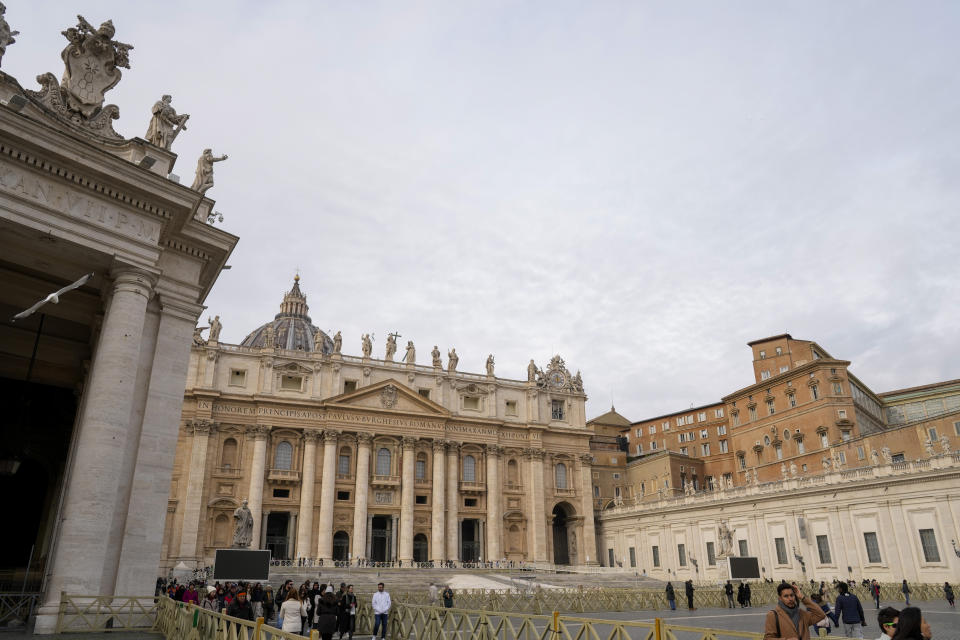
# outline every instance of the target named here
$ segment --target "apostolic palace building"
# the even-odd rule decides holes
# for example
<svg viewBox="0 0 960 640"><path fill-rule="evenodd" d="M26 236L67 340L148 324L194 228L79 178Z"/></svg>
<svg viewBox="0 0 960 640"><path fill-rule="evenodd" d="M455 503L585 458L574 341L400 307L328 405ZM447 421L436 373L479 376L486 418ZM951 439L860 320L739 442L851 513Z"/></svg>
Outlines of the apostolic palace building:
<svg viewBox="0 0 960 640"><path fill-rule="evenodd" d="M558 355L542 371L531 363L524 381L495 376L492 355L484 375L456 371L458 357L452 349L443 362L436 346L425 364L417 364L415 347L408 343L400 362L395 335L388 336L385 354L374 358L370 336L356 340L363 356L342 354L340 333L332 338L313 325L297 277L273 320L254 330L238 345L218 343L219 319L214 320L210 340L197 336L192 349L164 537L164 568L212 564L215 550L232 545L234 511L246 500L254 518L253 547L272 549L274 558L333 561L410 562L536 561L565 564L596 563L589 431L586 427L585 399L579 374L571 375Z"/></svg>

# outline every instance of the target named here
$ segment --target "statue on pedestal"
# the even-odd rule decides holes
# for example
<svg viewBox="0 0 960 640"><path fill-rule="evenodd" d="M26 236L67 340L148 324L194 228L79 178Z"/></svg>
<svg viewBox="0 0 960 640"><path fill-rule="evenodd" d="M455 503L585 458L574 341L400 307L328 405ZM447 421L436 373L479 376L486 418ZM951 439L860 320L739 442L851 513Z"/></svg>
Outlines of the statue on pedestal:
<svg viewBox="0 0 960 640"><path fill-rule="evenodd" d="M19 31L11 31L11 30L4 16L6 9L2 2L0 5L0 62L2 62L2 58L5 53L7 46L16 42L14 36L18 35Z"/></svg>
<svg viewBox="0 0 960 640"><path fill-rule="evenodd" d="M459 359L459 358L454 347L448 352L448 365L447 370L451 373L455 372Z"/></svg>
<svg viewBox="0 0 960 640"><path fill-rule="evenodd" d="M333 354L340 354L342 347L342 336L340 331L338 330L334 336L333 341ZM322 351L322 337L320 343Z"/></svg>
<svg viewBox="0 0 960 640"><path fill-rule="evenodd" d="M432 366L435 368L442 368L441 352L435 344L431 352L432 360Z"/></svg>
<svg viewBox="0 0 960 640"><path fill-rule="evenodd" d="M213 156L212 149L206 148L198 159L195 178L191 188L203 194L214 185L213 174L213 167L214 163L228 159L226 154L219 157Z"/></svg>
<svg viewBox="0 0 960 640"><path fill-rule="evenodd" d="M494 357L491 353L486 360L486 371L488 376L494 376Z"/></svg>
<svg viewBox="0 0 960 640"><path fill-rule="evenodd" d="M215 315L213 319L207 319L210 324L208 337L210 342L218 342L220 333L222 328L222 325L219 319L219 315Z"/></svg>
<svg viewBox="0 0 960 640"><path fill-rule="evenodd" d="M415 364L416 358L416 353L413 341L408 341L404 357L405 364L411 365Z"/></svg>
<svg viewBox="0 0 960 640"><path fill-rule="evenodd" d="M939 442L941 449L943 455L949 455L951 452L951 445L949 439L946 435L940 435Z"/></svg>
<svg viewBox="0 0 960 640"><path fill-rule="evenodd" d="M935 457L936 455L935 449L933 443L930 438L927 438L924 443L924 447L926 452L929 457Z"/></svg>
<svg viewBox="0 0 960 640"><path fill-rule="evenodd" d="M790 473L791 477L796 477L798 474L798 468L795 462L791 461L790 466Z"/></svg>
<svg viewBox="0 0 960 640"><path fill-rule="evenodd" d="M892 453L889 447L885 446L881 448L881 456L885 464L889 465L893 463L892 457Z"/></svg>
<svg viewBox="0 0 960 640"><path fill-rule="evenodd" d="M726 556L731 554L733 550L733 531L728 526L725 521L721 521L718 530L718 556Z"/></svg>
<svg viewBox="0 0 960 640"><path fill-rule="evenodd" d="M528 363L527 372L528 382L534 382L537 380L538 368L535 363L534 359L531 359L529 365Z"/></svg>
<svg viewBox="0 0 960 640"><path fill-rule="evenodd" d="M399 335L395 333L389 333L386 343L386 350L384 360L387 361L393 361L394 355L397 349L396 339Z"/></svg>
<svg viewBox="0 0 960 640"><path fill-rule="evenodd" d="M274 328L272 323L268 323L264 329L263 334L264 338L263 349L273 349L275 346L275 335Z"/></svg>
<svg viewBox="0 0 960 640"><path fill-rule="evenodd" d="M362 353L363 357L368 358L372 355L372 341L369 333L362 335Z"/></svg>
<svg viewBox="0 0 960 640"><path fill-rule="evenodd" d="M252 540L252 534L254 523L252 514L248 506L248 500L243 500L242 505L235 510L233 516L235 523L233 542L233 548L247 548L251 546Z"/></svg>
<svg viewBox="0 0 960 640"><path fill-rule="evenodd" d="M171 105L172 95L163 95L161 99L155 103L152 109L152 117L145 138L149 142L159 147L169 150L173 142L181 130L186 130L185 123L191 117L187 114L178 115Z"/></svg>
<svg viewBox="0 0 960 640"><path fill-rule="evenodd" d="M880 462L880 458L879 453L876 449L872 449L874 450L871 450L871 461L873 466L877 466Z"/></svg>
<svg viewBox="0 0 960 640"><path fill-rule="evenodd" d="M781 463L781 475L784 480L788 477L788 469L786 463Z"/></svg>
<svg viewBox="0 0 960 640"><path fill-rule="evenodd" d="M206 345L207 341L202 337L202 332L208 329L210 327L202 327L198 326L195 327L192 339L195 346L202 346Z"/></svg>

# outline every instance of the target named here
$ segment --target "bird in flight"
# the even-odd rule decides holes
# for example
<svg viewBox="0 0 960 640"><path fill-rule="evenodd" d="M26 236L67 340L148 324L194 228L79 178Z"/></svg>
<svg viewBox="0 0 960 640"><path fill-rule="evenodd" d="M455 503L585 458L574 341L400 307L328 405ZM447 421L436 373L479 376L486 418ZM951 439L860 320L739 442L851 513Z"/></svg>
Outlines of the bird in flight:
<svg viewBox="0 0 960 640"><path fill-rule="evenodd" d="M91 272L83 276L76 281L50 294L29 308L13 316L12 321L22 320L30 316L47 303L58 304L61 296L86 284L95 274Z"/></svg>

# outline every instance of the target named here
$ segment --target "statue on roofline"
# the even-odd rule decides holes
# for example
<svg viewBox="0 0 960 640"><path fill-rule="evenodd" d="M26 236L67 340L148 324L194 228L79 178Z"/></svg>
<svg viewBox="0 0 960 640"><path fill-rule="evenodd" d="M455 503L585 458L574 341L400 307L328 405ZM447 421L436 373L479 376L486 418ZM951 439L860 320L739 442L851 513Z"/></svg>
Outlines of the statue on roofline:
<svg viewBox="0 0 960 640"><path fill-rule="evenodd" d="M171 105L172 95L163 95L161 99L155 103L152 109L152 117L145 138L149 142L159 147L169 150L173 142L181 130L186 130L185 122L190 118L189 114L178 115Z"/></svg>
<svg viewBox="0 0 960 640"><path fill-rule="evenodd" d="M12 31L4 16L6 9L5 5L0 1L0 63L2 63L2 58L8 46L16 42L14 36L18 35L20 31Z"/></svg>
<svg viewBox="0 0 960 640"><path fill-rule="evenodd" d="M206 148L203 152L198 160L194 182L190 188L203 194L214 185L213 175L214 163L226 160L229 157L225 154L219 157L213 155L212 149Z"/></svg>

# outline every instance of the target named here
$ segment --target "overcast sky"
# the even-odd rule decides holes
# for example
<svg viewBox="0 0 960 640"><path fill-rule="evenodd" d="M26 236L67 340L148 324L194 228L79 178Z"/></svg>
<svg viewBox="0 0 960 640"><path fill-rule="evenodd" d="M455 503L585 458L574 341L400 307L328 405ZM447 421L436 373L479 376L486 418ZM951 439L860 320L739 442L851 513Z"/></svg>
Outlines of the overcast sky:
<svg viewBox="0 0 960 640"><path fill-rule="evenodd" d="M557 352L584 377L590 417L615 407L633 421L714 401L753 381L747 341L779 333L815 340L878 392L960 377L960 180L960 2L450 2L68 2L8 0L6 19L22 32L1 63L29 89L40 72L62 73L63 29L75 25L77 12L95 24L112 17L117 39L134 45L130 69L107 98L121 108L115 128L125 136L144 136L152 103L166 92L191 119L172 149L181 156L174 172L189 186L202 147L231 156L217 166L211 196L240 243L206 303L223 321L222 339L233 343L273 316L298 267L315 325L344 335L344 352L359 355L361 333L374 332L376 356L390 330L414 341L423 363L433 345L458 348L461 370L479 372L491 352L501 376L522 379L531 356L542 366Z"/></svg>

